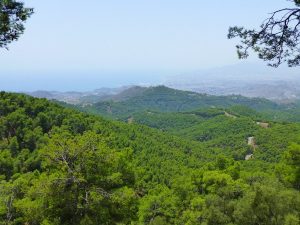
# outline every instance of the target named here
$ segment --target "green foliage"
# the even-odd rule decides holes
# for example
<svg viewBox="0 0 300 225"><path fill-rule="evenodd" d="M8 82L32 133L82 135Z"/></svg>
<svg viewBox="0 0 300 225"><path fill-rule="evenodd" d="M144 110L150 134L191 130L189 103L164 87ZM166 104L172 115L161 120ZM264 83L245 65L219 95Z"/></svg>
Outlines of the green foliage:
<svg viewBox="0 0 300 225"><path fill-rule="evenodd" d="M292 183L295 188L299 190L300 190L300 145L295 143L294 143L290 145L287 152L285 152L285 156L284 159L286 163L288 170L287 178L289 179L290 183Z"/></svg>
<svg viewBox="0 0 300 225"><path fill-rule="evenodd" d="M33 9L24 7L24 3L19 1L11 0L1 0L0 3L0 48L4 48L3 47L7 48L7 45L11 43L13 41L17 40L24 31L25 30L24 23L32 14L33 13Z"/></svg>
<svg viewBox="0 0 300 225"><path fill-rule="evenodd" d="M133 124L107 120L60 106L43 99L37 99L19 94L12 94L0 92L0 224L162 224L219 225L238 224L294 225L299 223L299 149L300 125L295 123L284 124L271 122L269 128L262 128L255 122L259 115L253 115L253 111L237 107L230 110L219 108L210 108L177 113L173 112L135 111ZM247 145L248 136L254 136L256 140L255 149ZM254 156L251 160L245 161L244 156L251 152ZM136 123L142 123L159 129L154 129Z"/></svg>
<svg viewBox="0 0 300 225"><path fill-rule="evenodd" d="M300 62L299 42L298 41L299 32L298 27L300 20L300 4L299 0L294 0L296 7L289 7L277 10L271 13L270 17L264 20L258 31L253 29L247 29L237 26L229 28L228 38L231 39L237 37L241 39L241 43L236 46L239 58L243 59L249 57L249 49L251 49L258 54L259 58L269 62L270 66L278 67L281 63L286 63L290 66L298 66Z"/></svg>
<svg viewBox="0 0 300 225"><path fill-rule="evenodd" d="M163 86L154 87L144 88L140 91L131 95L124 97L120 97L116 99L112 99L109 101L102 101L92 105L86 105L81 107L82 110L90 113L97 114L111 118L124 120L132 116L136 113L148 111L153 112L183 112L197 110L200 108L216 108L214 107L223 108L238 105L246 106L256 110L262 111L266 109L276 109L281 107L273 102L264 99L256 98L251 99L241 96L214 96L192 92L176 90Z"/></svg>
<svg viewBox="0 0 300 225"><path fill-rule="evenodd" d="M299 210L300 202L299 193L290 190L286 190L282 187L276 187L277 183L272 183L267 185L265 184L257 184L253 186L250 190L246 192L244 196L238 204L235 211L234 216L238 224L243 224L247 225L254 224L263 224L268 225L283 224L290 223L299 222Z"/></svg>

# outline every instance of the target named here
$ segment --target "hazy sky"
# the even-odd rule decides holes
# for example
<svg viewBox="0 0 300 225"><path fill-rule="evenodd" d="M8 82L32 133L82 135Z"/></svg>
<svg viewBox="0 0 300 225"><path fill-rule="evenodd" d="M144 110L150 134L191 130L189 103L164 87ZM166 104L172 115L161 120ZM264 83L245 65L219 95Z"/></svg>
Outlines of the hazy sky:
<svg viewBox="0 0 300 225"><path fill-rule="evenodd" d="M18 41L11 45L9 52L0 48L0 90L24 91L41 89L56 90L89 90L104 86L116 86L134 83L138 84L159 83L167 76L187 73L205 68L222 66L237 63L235 48L236 41L228 41L226 37L229 25L244 25L250 28L258 26L268 13L291 4L284 0L253 0L249 1L235 0L124 0L53 0L49 1L33 0L25 0L26 5L35 8L35 14L27 21L25 34Z"/></svg>

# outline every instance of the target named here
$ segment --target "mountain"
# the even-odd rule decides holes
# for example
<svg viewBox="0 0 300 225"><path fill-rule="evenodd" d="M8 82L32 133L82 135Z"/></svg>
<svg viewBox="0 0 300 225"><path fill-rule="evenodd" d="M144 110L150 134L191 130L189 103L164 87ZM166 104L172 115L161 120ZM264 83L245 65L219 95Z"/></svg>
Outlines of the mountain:
<svg viewBox="0 0 300 225"><path fill-rule="evenodd" d="M18 94L11 94L2 92L0 100L0 136L0 176L0 221L7 221L6 216L10 214L10 220L25 223L41 224L47 221L60 224L86 224L86 220L93 224L105 223L113 224L122 222L126 224L137 219L137 197L148 196L147 192L166 182L170 182L176 174L180 174L178 168L190 170L188 164L200 166L214 156L206 153L198 142L193 143L141 126L124 124L105 120L62 107L43 99L37 99ZM10 198L13 203L6 211L5 200ZM185 153L188 149L199 149L194 153ZM203 159L197 162L196 157ZM15 190L19 192L15 197Z"/></svg>
<svg viewBox="0 0 300 225"><path fill-rule="evenodd" d="M204 97L163 87L154 87L145 89L136 88L131 93L135 96L121 102L129 101L133 98L140 104L160 96L162 102L171 101L165 111L157 113L149 112L153 117L147 122L159 125L157 130L134 122L129 124L105 119L70 109L44 99L35 98L20 94L0 92L0 224L152 224L269 224L297 224L299 220L300 202L299 187L299 149L300 125L296 123L281 123L269 121L267 125L257 120L260 115L251 109L234 106L227 110L215 108L199 109L189 112L167 112L176 109L174 101L182 101L187 94L193 100ZM150 101L150 105L162 108L156 101ZM214 96L208 103L222 101ZM263 101L256 105L263 108Z"/></svg>
<svg viewBox="0 0 300 225"><path fill-rule="evenodd" d="M29 92L25 93L31 96L41 98L45 98L51 100L55 100L65 102L69 104L91 104L109 98L131 87L129 86L122 86L124 87L114 88L102 88L87 92L78 92L72 91L68 92L48 91L41 91L43 90L33 92Z"/></svg>
<svg viewBox="0 0 300 225"><path fill-rule="evenodd" d="M148 111L155 112L184 112L201 109L214 108L219 108L221 109L230 108L234 106L243 106L256 111L260 113L260 117L266 120L285 121L300 122L300 104L298 100L292 102L278 103L262 98L250 98L239 95L219 96L204 94L188 91L184 91L170 88L165 86L143 87L134 86L116 95L108 96L101 101L93 104L80 104L74 107L78 109L87 112L104 116L108 118L112 118L122 120L124 121L131 118L135 113Z"/></svg>
<svg viewBox="0 0 300 225"><path fill-rule="evenodd" d="M249 98L237 95L225 96L216 96L172 89L165 86L157 86L155 87L150 87L146 88L136 87L131 88L122 92L117 95L100 102L90 105L83 106L82 109L86 111L114 118L123 118L130 117L133 113L147 110L165 112L181 112L193 110L201 108L224 108L236 105L243 105L259 111L280 109L283 106L268 100L260 98Z"/></svg>
<svg viewBox="0 0 300 225"><path fill-rule="evenodd" d="M165 77L161 83L163 85L175 89L195 92L204 94L221 96L234 95L240 95L252 98L263 98L280 103L289 103L294 102L300 99L300 78L298 70L295 68L280 67L275 69L270 67L266 67L265 64L253 63L240 63L238 64L215 68L199 70L194 72L184 73L174 76ZM100 101L113 99L116 100L120 97L120 93L130 88L129 93L139 86L125 86L117 88L101 88L93 91L79 92L38 91L25 93L35 97L43 97L49 99L53 99L71 104L92 104ZM123 92L121 96L126 95Z"/></svg>

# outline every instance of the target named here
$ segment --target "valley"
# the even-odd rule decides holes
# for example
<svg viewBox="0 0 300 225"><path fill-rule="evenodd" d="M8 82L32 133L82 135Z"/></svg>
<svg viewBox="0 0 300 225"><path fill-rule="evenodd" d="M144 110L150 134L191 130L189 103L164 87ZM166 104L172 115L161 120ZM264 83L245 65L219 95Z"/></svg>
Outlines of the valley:
<svg viewBox="0 0 300 225"><path fill-rule="evenodd" d="M268 207L263 211L266 222L271 218L278 220L283 224L285 220L299 216L299 165L298 160L300 141L300 124L283 116L284 121L272 121L272 112L285 114L286 107L265 99L236 96L216 96L206 95L172 89L162 86L148 88L134 87L97 103L73 105L30 97L25 95L0 92L0 129L1 139L0 170L1 174L0 189L0 216L4 222L9 215L12 221L26 221L32 223L46 223L55 224L57 220L62 224L106 224L212 224L250 224L259 213L254 205ZM270 213L267 208L272 208L276 213ZM287 205L286 198L290 199Z"/></svg>
<svg viewBox="0 0 300 225"><path fill-rule="evenodd" d="M0 0L0 216L0 225L300 225L300 0L246 1L241 4L237 1L135 1L66 1Z"/></svg>

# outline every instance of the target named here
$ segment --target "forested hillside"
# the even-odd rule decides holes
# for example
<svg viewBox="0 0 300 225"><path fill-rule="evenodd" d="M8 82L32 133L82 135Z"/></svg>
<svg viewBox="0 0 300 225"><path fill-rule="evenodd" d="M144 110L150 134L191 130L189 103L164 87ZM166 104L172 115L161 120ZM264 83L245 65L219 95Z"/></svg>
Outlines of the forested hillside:
<svg viewBox="0 0 300 225"><path fill-rule="evenodd" d="M273 225L298 225L300 213L300 126L295 123L284 123L268 122L268 126L261 124L260 115L247 115L247 110L233 108L227 111L220 109L197 110L180 103L180 108L190 112L180 113L171 112L176 109L177 95L165 107L165 112L156 112L160 103L148 101L149 107L153 107L153 111L148 111L144 106L142 114L133 116L133 121L121 122L111 121L61 106L43 99L38 99L19 94L0 92L0 224L153 224L248 225L258 224ZM204 105L209 107L217 102L232 106L217 97L212 97L211 102ZM139 107L142 97L137 97L133 102L140 103L131 107ZM191 103L202 96L191 96ZM256 107L265 107L263 100ZM149 115L143 123L143 114ZM118 115L124 115L121 109Z"/></svg>
<svg viewBox="0 0 300 225"><path fill-rule="evenodd" d="M105 117L114 119L125 120L137 113L144 112L148 110L159 112L184 112L202 109L215 108L227 109L232 107L240 113L251 113L258 114L255 111L259 112L261 118L263 118L275 121L281 121L300 122L300 104L297 102L292 102L284 104L279 104L263 98L249 98L238 95L224 96L216 96L172 89L164 86L148 87L149 88L135 86L115 95L110 96L94 104L79 104L77 108L86 112L101 115ZM244 106L238 110L237 106Z"/></svg>
<svg viewBox="0 0 300 225"><path fill-rule="evenodd" d="M135 87L133 91L127 90L124 94L120 93L118 96L113 98L109 101L102 101L91 106L92 107L87 106L85 110L106 114L115 117L122 117L130 115L133 112L150 109L154 111L172 112L176 112L192 110L200 108L219 107L226 107L239 104L242 104L253 107L254 109L271 108L276 108L277 104L264 99L252 99L239 96L214 96L203 94L201 94L173 89L163 86L155 86L157 87L141 88Z"/></svg>
<svg viewBox="0 0 300 225"><path fill-rule="evenodd" d="M133 114L129 123L134 123L143 124L160 130L166 133L174 135L182 138L199 142L206 148L213 149L216 147L222 148L223 154L228 154L236 160L244 159L246 154L255 154L255 157L266 161L275 162L279 160L281 154L290 142L297 139L300 129L300 124L296 123L282 123L264 120L263 116L256 112L248 108L237 106L226 109L204 109L180 113L167 113L147 111ZM249 146L246 140L252 136L255 142L255 152Z"/></svg>

